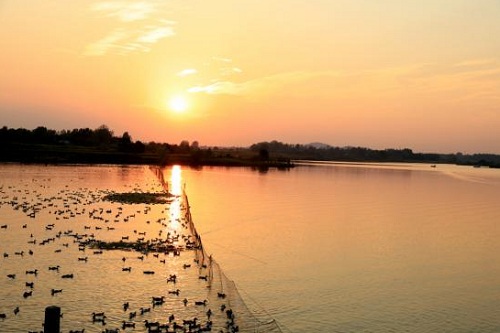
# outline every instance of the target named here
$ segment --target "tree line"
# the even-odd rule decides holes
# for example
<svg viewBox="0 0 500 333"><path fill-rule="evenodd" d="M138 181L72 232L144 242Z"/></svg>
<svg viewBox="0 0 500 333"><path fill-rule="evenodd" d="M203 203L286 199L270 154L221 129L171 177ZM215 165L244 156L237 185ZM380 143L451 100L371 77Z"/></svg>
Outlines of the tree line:
<svg viewBox="0 0 500 333"><path fill-rule="evenodd" d="M183 154L198 147L198 143L194 141L191 145L186 141L176 144L158 143L154 142L144 143L139 140L134 141L128 131L121 135L117 135L104 124L95 129L83 128L58 131L41 126L31 130L23 128L10 128L4 125L0 130L0 161L34 163L119 163L142 164L159 164L170 154Z"/></svg>
<svg viewBox="0 0 500 333"><path fill-rule="evenodd" d="M415 153L410 148L396 149L387 149L379 150L362 147L336 147L322 144L319 148L313 145L288 144L277 141L268 141L252 144L249 148L263 156L271 154L277 156L281 156L296 160L336 161L357 162L398 162L421 163L443 163L465 165L470 165L482 167L500 167L500 155L490 154L474 154L452 153L448 154L430 153Z"/></svg>
<svg viewBox="0 0 500 333"><path fill-rule="evenodd" d="M0 161L36 163L119 163L142 164L170 164L175 163L195 165L236 165L289 167L292 160L338 161L355 162L402 162L425 163L444 163L493 167L500 168L500 155L488 154L461 154L414 153L410 148L377 150L363 147L338 147L321 144L288 144L274 140L256 143L247 148L201 147L198 141L191 142L184 140L178 144L150 142L144 143L139 140L134 141L128 131L118 136L104 124L95 129L85 128L58 131L41 126L31 130L20 128L15 129L4 126L0 129Z"/></svg>
<svg viewBox="0 0 500 333"><path fill-rule="evenodd" d="M185 140L178 144L157 143L155 142L143 143L141 140L133 141L132 136L126 131L120 136L115 136L114 132L106 125L101 125L95 129L85 128L80 128L69 130L64 130L58 131L41 126L37 127L32 130L21 128L9 128L6 126L0 127L0 143L5 144L13 143L22 144L76 146L113 149L117 151L132 153L143 153L147 151L151 152L163 150L167 150L170 152L184 152L199 148L197 140L191 143Z"/></svg>

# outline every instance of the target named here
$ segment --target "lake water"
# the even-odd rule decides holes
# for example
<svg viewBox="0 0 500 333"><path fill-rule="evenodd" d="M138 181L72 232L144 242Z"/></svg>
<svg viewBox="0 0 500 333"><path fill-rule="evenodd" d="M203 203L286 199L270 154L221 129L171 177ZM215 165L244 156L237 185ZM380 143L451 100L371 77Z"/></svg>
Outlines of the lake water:
<svg viewBox="0 0 500 333"><path fill-rule="evenodd" d="M500 332L500 170L442 165L433 168L428 165L387 165L309 164L286 171L272 171L260 173L246 169L204 168L200 171L184 170L183 177L186 182L195 222L207 248L221 264L228 276L236 281L243 295L268 311L292 332Z"/></svg>
<svg viewBox="0 0 500 333"><path fill-rule="evenodd" d="M271 170L265 173L245 168L204 167L200 170L181 168L181 181L185 185L194 222L206 249L234 282L250 308L274 317L285 332L500 332L500 170L442 165L432 168L428 165L398 164L354 164L308 163L287 171ZM25 213L4 203L0 209L1 225L9 224L7 229L0 229L0 253L9 252L9 258L0 258L0 313L8 313L9 317L0 321L0 332L14 332L40 329L44 306L62 302L66 311L64 322L80 323L89 332L100 332L102 327L89 323L89 313L104 308L120 308L124 300L131 299L137 304L146 304L152 295L166 293L165 274L144 278L143 269L158 269L158 259L136 260L135 254L107 251L100 255L89 255L89 269L74 258L82 255L75 246L63 247L68 238L51 243L49 248L37 246L33 255L15 256L15 251L34 247L26 242L32 232L41 241L47 224L54 223L59 231L66 231L69 226L55 219L54 209L44 208L32 221ZM2 201L34 202L43 198L52 198L60 210L72 202L72 214L66 218L72 229L90 232L85 225L100 238L113 240L123 235L136 236L137 224L112 221L119 210L122 216L144 222L175 216L160 205L133 207L99 203L98 207L111 210L109 223L89 219L82 211L106 191L159 191L161 187L153 173L146 167L94 166L38 166L0 165L0 184ZM144 318L152 320L176 311L192 316L199 312L195 306L184 309L175 297L161 311ZM66 282L49 274L46 267L58 263L68 272L77 272L81 278ZM192 289L189 299L204 299L205 295L195 272L193 276L187 275L183 287ZM32 297L23 300L24 282L32 278L23 271L39 267L40 271ZM167 257L168 270L184 274L178 257ZM135 268L129 275L122 275L120 269L124 254ZM155 223L141 224L140 229L151 235L165 227ZM120 323L122 314L109 309L111 322ZM50 288L64 288L60 295L50 296ZM5 275L19 270L16 280L8 279ZM14 306L20 306L21 311L15 318L11 313ZM163 170L166 179L171 179L171 168ZM110 225L116 226L116 230L105 230Z"/></svg>

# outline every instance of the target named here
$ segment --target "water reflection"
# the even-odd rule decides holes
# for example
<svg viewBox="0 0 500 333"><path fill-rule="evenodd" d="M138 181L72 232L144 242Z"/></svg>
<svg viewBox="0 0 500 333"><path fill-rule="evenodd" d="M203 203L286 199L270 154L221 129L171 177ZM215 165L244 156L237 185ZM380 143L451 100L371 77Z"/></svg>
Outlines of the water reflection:
<svg viewBox="0 0 500 333"><path fill-rule="evenodd" d="M181 216L182 184L182 171L180 165L174 165L171 170L170 183L170 190L171 194L175 195L175 199L171 202L169 210L169 217L170 223L168 224L168 228L167 232L171 234L175 234L180 231L181 226L180 223Z"/></svg>
<svg viewBox="0 0 500 333"><path fill-rule="evenodd" d="M170 179L171 185L171 193L175 195L181 195L182 193L182 173L181 166L179 165L174 165L171 170L171 175Z"/></svg>

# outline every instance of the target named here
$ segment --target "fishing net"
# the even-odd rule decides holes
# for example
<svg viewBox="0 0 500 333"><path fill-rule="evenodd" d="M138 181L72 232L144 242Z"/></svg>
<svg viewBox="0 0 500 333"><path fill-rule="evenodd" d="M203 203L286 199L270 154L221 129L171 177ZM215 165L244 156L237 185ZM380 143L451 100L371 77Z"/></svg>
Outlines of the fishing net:
<svg viewBox="0 0 500 333"><path fill-rule="evenodd" d="M212 256L207 254L203 246L202 240L196 229L190 210L189 201L184 187L181 196L181 210L183 213L183 219L192 237L195 241L194 252L195 258L199 271L200 278L206 279L208 283L207 294L207 299L209 303L214 304L222 303L221 307L216 310L219 316L226 316L227 330L231 332L282 332L278 324L265 310L254 309L250 310L240 294L234 282L226 276L220 266ZM166 191L169 192L169 184L164 177L163 169L155 168L151 168Z"/></svg>

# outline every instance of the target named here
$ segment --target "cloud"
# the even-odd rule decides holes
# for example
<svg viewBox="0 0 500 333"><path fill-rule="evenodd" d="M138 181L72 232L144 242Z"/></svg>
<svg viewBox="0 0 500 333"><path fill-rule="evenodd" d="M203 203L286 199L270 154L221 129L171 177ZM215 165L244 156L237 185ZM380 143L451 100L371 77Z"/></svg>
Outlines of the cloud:
<svg viewBox="0 0 500 333"><path fill-rule="evenodd" d="M149 1L137 1L133 2L121 1L106 1L102 2L94 3L91 7L92 11L102 12L104 16L109 17L113 17L118 19L123 22L130 22L139 20L143 20L149 17L155 10L156 5Z"/></svg>
<svg viewBox="0 0 500 333"><path fill-rule="evenodd" d="M199 72L195 69L191 68L187 69L185 69L177 73L177 76L183 77L196 74Z"/></svg>
<svg viewBox="0 0 500 333"><path fill-rule="evenodd" d="M280 73L239 82L222 78L204 85L193 86L187 90L192 93L219 94L261 97L270 96L311 96L328 99L347 99L358 98L380 100L407 101L438 101L442 103L451 104L465 101L476 104L488 103L500 99L500 61L491 61L471 60L457 64L416 64L403 67L393 67L367 71L356 71L350 72L329 70L321 71L297 71Z"/></svg>
<svg viewBox="0 0 500 333"><path fill-rule="evenodd" d="M108 34L108 35L97 41L88 45L85 50L84 54L88 56L100 56L106 54L110 49L117 48L121 48L119 42L127 38L127 32L120 30L115 30Z"/></svg>
<svg viewBox="0 0 500 333"><path fill-rule="evenodd" d="M216 62L229 63L233 62L232 61L232 59L224 57L214 56L216 57L212 57L212 60Z"/></svg>
<svg viewBox="0 0 500 333"><path fill-rule="evenodd" d="M200 85L189 88L187 92L196 93L217 94L240 95L248 95L257 93L262 94L270 94L286 90L285 87L320 77L333 76L337 74L333 72L310 72L299 71L295 72L290 72L280 73L264 77L254 79L242 82L222 81L218 81L204 86Z"/></svg>
<svg viewBox="0 0 500 333"><path fill-rule="evenodd" d="M237 95L241 95L245 93L245 89L244 84L238 84L233 82L227 81L221 81L205 86L195 86L187 89L188 93L197 93L216 94Z"/></svg>
<svg viewBox="0 0 500 333"><path fill-rule="evenodd" d="M176 25L176 21L165 20L160 10L165 3L162 1L102 1L94 3L91 7L92 11L102 13L103 17L116 19L120 22L118 27L113 30L100 39L92 43L88 44L84 51L84 55L89 56L101 56L111 52L122 55L134 52L149 52L154 44L165 38L175 36L174 26Z"/></svg>
<svg viewBox="0 0 500 333"><path fill-rule="evenodd" d="M89 56L101 56L111 52L123 55L133 52L146 52L150 51L151 45L156 43L162 39L169 37L174 36L175 32L172 25L176 22L166 21L158 25L150 25L141 29L128 29L120 28L110 32L109 34L97 41L88 45L84 51L84 55Z"/></svg>
<svg viewBox="0 0 500 333"><path fill-rule="evenodd" d="M233 75L242 73L242 71L240 68L234 67L224 67L219 70L221 76L225 77Z"/></svg>
<svg viewBox="0 0 500 333"><path fill-rule="evenodd" d="M161 39L175 35L175 33L172 26L166 25L167 26L164 26L150 27L135 40L139 43L142 43L153 44L157 42Z"/></svg>

